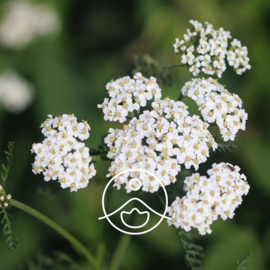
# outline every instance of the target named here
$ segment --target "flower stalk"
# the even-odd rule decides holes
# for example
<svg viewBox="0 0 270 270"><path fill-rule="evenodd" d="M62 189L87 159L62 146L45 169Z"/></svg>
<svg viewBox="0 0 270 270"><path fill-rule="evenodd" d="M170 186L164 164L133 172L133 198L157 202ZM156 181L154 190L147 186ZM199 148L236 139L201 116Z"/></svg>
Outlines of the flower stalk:
<svg viewBox="0 0 270 270"><path fill-rule="evenodd" d="M91 155L92 161L107 161L112 160L107 157L107 154L102 154L100 155Z"/></svg>
<svg viewBox="0 0 270 270"><path fill-rule="evenodd" d="M118 270L120 266L126 251L127 251L128 246L130 242L131 236L128 234L123 234L118 245L114 254L112 258L112 259L109 270Z"/></svg>
<svg viewBox="0 0 270 270"><path fill-rule="evenodd" d="M11 205L33 216L41 221L56 231L72 244L87 260L90 264L94 266L98 270L100 269L99 264L97 260L81 242L79 241L65 229L55 222L41 213L34 209L16 200L12 199L11 201Z"/></svg>

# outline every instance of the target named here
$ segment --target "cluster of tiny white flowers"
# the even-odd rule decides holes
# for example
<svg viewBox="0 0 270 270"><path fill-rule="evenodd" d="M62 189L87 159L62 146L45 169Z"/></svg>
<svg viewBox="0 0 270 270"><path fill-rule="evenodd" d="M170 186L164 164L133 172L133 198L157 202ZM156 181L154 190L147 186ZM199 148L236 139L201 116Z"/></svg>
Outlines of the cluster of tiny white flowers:
<svg viewBox="0 0 270 270"><path fill-rule="evenodd" d="M73 115L64 114L63 116L55 117L48 115L49 118L41 125L42 132L46 138L42 143L33 144L31 152L36 154L35 160L33 164L33 173L43 173L45 181L56 180L60 182L62 188L70 187L72 191L77 191L78 189L87 187L89 181L96 173L93 163L91 163L92 158L90 157L89 148L85 146L86 145L80 141L86 140L90 136L89 132L90 128L87 121L78 123L77 118Z"/></svg>
<svg viewBox="0 0 270 270"><path fill-rule="evenodd" d="M140 109L140 107L145 107L148 100L154 99L156 100L161 98L161 90L156 82L156 78L152 77L149 79L143 77L141 73L136 73L133 78L133 79L128 76L110 82L106 85L110 98L111 99L105 98L103 103L97 106L103 109L104 117L105 120L114 121L119 121L121 124L127 120L127 115L132 112Z"/></svg>
<svg viewBox="0 0 270 270"><path fill-rule="evenodd" d="M231 46L229 49L227 53L227 59L230 66L232 66L238 75L242 75L246 70L251 68L250 63L249 65L248 51L246 46L241 46L241 42L239 40L235 39L231 42Z"/></svg>
<svg viewBox="0 0 270 270"><path fill-rule="evenodd" d="M216 122L220 130L222 137L224 141L233 140L235 139L236 134L240 129L245 130L246 126L246 121L248 116L244 109L242 109L242 101L238 95L232 94L227 90L220 84L215 80L211 78L206 79L192 79L192 81L187 82L182 89L182 93L184 96L188 96L194 100L197 104L205 121L211 123Z"/></svg>
<svg viewBox="0 0 270 270"><path fill-rule="evenodd" d="M192 165L197 170L200 163L205 162L209 156L209 148L217 149L217 144L208 130L209 125L200 120L198 116L188 116L187 106L183 102L171 100L167 98L164 100L159 100L152 103L153 111L145 111L137 118L132 118L128 126L126 124L122 130L109 128L109 135L105 138L105 142L110 149L108 156L112 161L109 171L108 177L113 176L125 170L139 168L147 171L157 176L164 186L168 185L176 181L176 176L181 169L183 163L188 170ZM158 190L160 186L159 182L155 178L145 175L139 179L142 183L142 190L148 192L154 192ZM131 192L127 181L134 175L138 177L140 173L135 174L127 172L116 180L115 186L119 189L122 184L126 185L127 192Z"/></svg>
<svg viewBox="0 0 270 270"><path fill-rule="evenodd" d="M249 60L247 56L247 47L241 47L241 43L235 39L231 44L231 48L228 48L229 45L228 40L231 36L230 31L224 31L223 27L218 30L214 30L212 25L205 21L206 26L205 29L199 21L189 20L193 27L191 30L187 28L187 34L184 34L184 39L180 41L177 37L174 45L173 45L175 53L180 54L182 58L181 59L181 64L187 64L191 73L196 76L201 72L210 75L216 74L220 78L226 69L226 64L225 60L227 59L229 65L233 67L237 74L242 74L246 69L250 69Z"/></svg>
<svg viewBox="0 0 270 270"><path fill-rule="evenodd" d="M6 194L2 186L0 184L0 209L4 207L7 208L5 207L9 207L11 198L12 198L12 195L11 194L7 195Z"/></svg>
<svg viewBox="0 0 270 270"><path fill-rule="evenodd" d="M228 163L221 163L219 164L213 164L211 169L207 171L209 178L201 176L197 173L190 176L185 179L185 191L187 191L186 195L182 198L177 197L170 207L168 207L168 212L172 219L168 220L168 224L176 227L180 227L187 231L191 231L191 227L197 228L201 235L212 232L210 226L220 215L223 220L229 218L233 218L235 209L242 203L242 196L247 194L250 187L247 182L245 174L239 174L240 168L237 166L233 166Z"/></svg>
<svg viewBox="0 0 270 270"><path fill-rule="evenodd" d="M0 76L0 105L10 112L17 113L21 112L27 108L32 101L34 97L34 91L32 85L27 81L20 76L17 72L10 70L3 72Z"/></svg>
<svg viewBox="0 0 270 270"><path fill-rule="evenodd" d="M7 3L5 15L1 21L0 28L0 43L4 46L8 48L17 50L22 49L29 45L34 38L38 36L43 36L54 33L58 32L60 28L60 22L58 17L55 11L52 7L42 4L34 4L27 1L21 1L15 0Z"/></svg>

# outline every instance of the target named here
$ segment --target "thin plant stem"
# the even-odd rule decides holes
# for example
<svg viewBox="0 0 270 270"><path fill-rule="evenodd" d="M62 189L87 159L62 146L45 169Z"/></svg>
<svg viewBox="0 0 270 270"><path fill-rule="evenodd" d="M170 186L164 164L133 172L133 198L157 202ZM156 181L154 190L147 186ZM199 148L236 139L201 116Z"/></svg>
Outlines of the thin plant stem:
<svg viewBox="0 0 270 270"><path fill-rule="evenodd" d="M178 101L182 101L183 97L184 97L182 93L183 92L181 92L177 100Z"/></svg>
<svg viewBox="0 0 270 270"><path fill-rule="evenodd" d="M81 254L83 254L90 264L94 265L97 270L100 270L99 263L95 257L91 254L87 248L72 235L66 230L58 224L41 213L34 209L16 200L12 199L11 200L10 202L12 206L13 206L33 216L41 221L56 231L72 244Z"/></svg>
<svg viewBox="0 0 270 270"><path fill-rule="evenodd" d="M158 65L158 68L163 69L171 69L179 67L186 66L186 64L180 64L178 65L168 66Z"/></svg>
<svg viewBox="0 0 270 270"><path fill-rule="evenodd" d="M107 157L107 154L102 154L100 155L91 155L92 161L107 161L112 160Z"/></svg>
<svg viewBox="0 0 270 270"><path fill-rule="evenodd" d="M118 245L114 254L112 258L111 264L109 270L118 270L120 266L128 246L130 242L131 236L128 234L123 234Z"/></svg>

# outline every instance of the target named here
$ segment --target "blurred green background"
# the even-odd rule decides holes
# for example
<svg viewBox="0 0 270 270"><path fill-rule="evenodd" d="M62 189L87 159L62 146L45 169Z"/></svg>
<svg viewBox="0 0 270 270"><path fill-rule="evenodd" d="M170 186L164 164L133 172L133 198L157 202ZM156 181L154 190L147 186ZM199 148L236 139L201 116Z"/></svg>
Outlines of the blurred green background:
<svg viewBox="0 0 270 270"><path fill-rule="evenodd" d="M215 29L222 27L248 47L252 69L241 76L228 71L219 81L231 92L236 93L242 98L245 109L249 115L246 132L238 132L233 151L225 154L215 153L203 167L204 172L215 162L228 162L241 167L241 171L246 175L251 188L248 196L244 197L243 204L238 208L234 219L225 221L219 220L212 225L213 233L200 238L200 242L204 246L206 253L203 263L206 270L225 270L234 269L235 261L251 250L254 254L249 264L251 269L262 270L270 269L270 139L270 82L269 77L270 49L270 2L266 0L211 0L207 1L161 0L112 1L108 0L93 1L85 0L36 1L36 3L46 2L54 6L62 20L62 30L59 36L44 38L35 41L24 50L16 52L0 48L0 69L12 67L33 84L36 90L36 97L32 105L24 112L16 115L7 113L3 108L0 112L0 122L1 138L0 144L1 162L4 158L3 152L9 140L16 141L15 152L14 171L7 187L13 197L37 209L59 223L77 237L94 253L102 242L106 245L108 261L122 235L105 221L98 221L98 217L102 216L101 199L109 163L104 161L95 163L98 173L86 189L73 193L61 189L57 183L44 183L42 175L32 175L31 164L35 158L30 153L32 143L44 140L39 127L48 114L59 115L66 113L73 113L80 119L88 120L91 127L91 135L86 145L95 149L101 141L101 136L106 134L109 128L120 126L103 120L103 113L97 107L107 95L105 87L106 83L121 76L130 75L133 68L133 56L147 53L165 65L177 65L181 59L174 54L172 45L177 37L181 38L189 26L188 20L192 19L213 24ZM76 262L84 261L61 236L30 216L13 208L11 212L17 227L18 246L15 252L10 252L1 233L0 238L0 270L16 270L27 261L32 260L39 251L50 256L55 251L60 250L70 255ZM120 269L187 269L183 257L183 250L173 229L164 221L157 229L145 235L133 237ZM190 79L190 73L184 68L177 68L175 72L175 85L163 89L163 97L177 98L184 83ZM184 98L192 111L196 112L195 104Z"/></svg>

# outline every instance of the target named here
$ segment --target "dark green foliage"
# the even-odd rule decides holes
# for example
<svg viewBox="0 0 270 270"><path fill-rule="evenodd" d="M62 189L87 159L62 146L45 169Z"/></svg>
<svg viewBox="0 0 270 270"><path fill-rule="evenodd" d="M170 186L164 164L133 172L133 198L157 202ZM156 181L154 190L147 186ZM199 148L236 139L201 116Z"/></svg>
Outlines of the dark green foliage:
<svg viewBox="0 0 270 270"><path fill-rule="evenodd" d="M2 229L3 234L6 238L6 242L8 245L10 250L14 251L16 249L17 243L17 239L15 235L15 225L12 224L11 220L12 216L7 213L7 209L9 208L9 201L7 198L4 188L6 182L9 177L10 171L13 161L13 151L15 143L13 142L8 142L8 151L4 151L7 156L7 160L8 162L6 167L3 163L2 165L3 171L1 174L2 181L2 185L1 196L5 198L0 202L1 209L0 214L4 214L2 219L1 224L3 224L3 231Z"/></svg>
<svg viewBox="0 0 270 270"><path fill-rule="evenodd" d="M135 68L133 71L134 75L137 72L141 72L143 76L148 78L149 77L153 76L153 77L157 78L157 81L160 87L168 87L173 85L174 83L174 75L172 71L168 69L168 67L165 68L158 63L158 61L154 59L150 56L146 54L147 55L135 56L134 58L134 62Z"/></svg>
<svg viewBox="0 0 270 270"><path fill-rule="evenodd" d="M8 160L7 168L3 163L2 165L3 171L1 172L2 184L3 189L4 187L6 182L9 176L10 169L12 165L13 161L13 151L15 143L16 142L8 142L8 150L4 152L7 156L7 162Z"/></svg>
<svg viewBox="0 0 270 270"><path fill-rule="evenodd" d="M218 143L218 147L217 149L220 153L224 152L225 153L227 151L231 151L231 148L233 148L237 146L232 143L234 142L230 142L230 141L228 142L222 142Z"/></svg>
<svg viewBox="0 0 270 270"><path fill-rule="evenodd" d="M183 231L185 230L180 229L176 229L176 232L185 252L185 260L188 267L192 270L198 270L202 269L202 259L204 256L203 249L202 247L198 245L193 243L193 241L199 238L199 236L195 234L188 232Z"/></svg>
<svg viewBox="0 0 270 270"><path fill-rule="evenodd" d="M126 71L124 67L119 63L117 61L113 61L112 64L114 69L120 73L121 74L123 75L121 76L127 76L128 72L129 71Z"/></svg>
<svg viewBox="0 0 270 270"><path fill-rule="evenodd" d="M28 261L18 269L22 270L86 270L86 269L74 262L75 261L66 254L62 252L55 252L53 256L48 256L44 254L40 253L38 253L34 259Z"/></svg>
<svg viewBox="0 0 270 270"><path fill-rule="evenodd" d="M160 64L157 66L161 69L172 69L180 67L187 66L187 64L183 64L168 66L164 66Z"/></svg>
<svg viewBox="0 0 270 270"><path fill-rule="evenodd" d="M104 140L107 135L108 134L104 135L103 135L101 139L101 143L98 145L97 149L90 149L90 154L93 155L99 155L106 154L106 156L109 150L110 150L106 144L105 144Z"/></svg>
<svg viewBox="0 0 270 270"><path fill-rule="evenodd" d="M244 265L251 259L252 255L253 255L251 251L250 252L243 257L242 257L237 261L236 262L236 270L244 270L249 269L249 267Z"/></svg>
<svg viewBox="0 0 270 270"><path fill-rule="evenodd" d="M15 251L15 250L17 246L17 239L15 235L16 229L15 229L16 227L11 221L12 216L7 213L6 208L3 208L0 214L4 214L4 216L2 219L1 224L4 224L3 231L2 229L3 234L6 238L6 243L9 247L10 250Z"/></svg>

